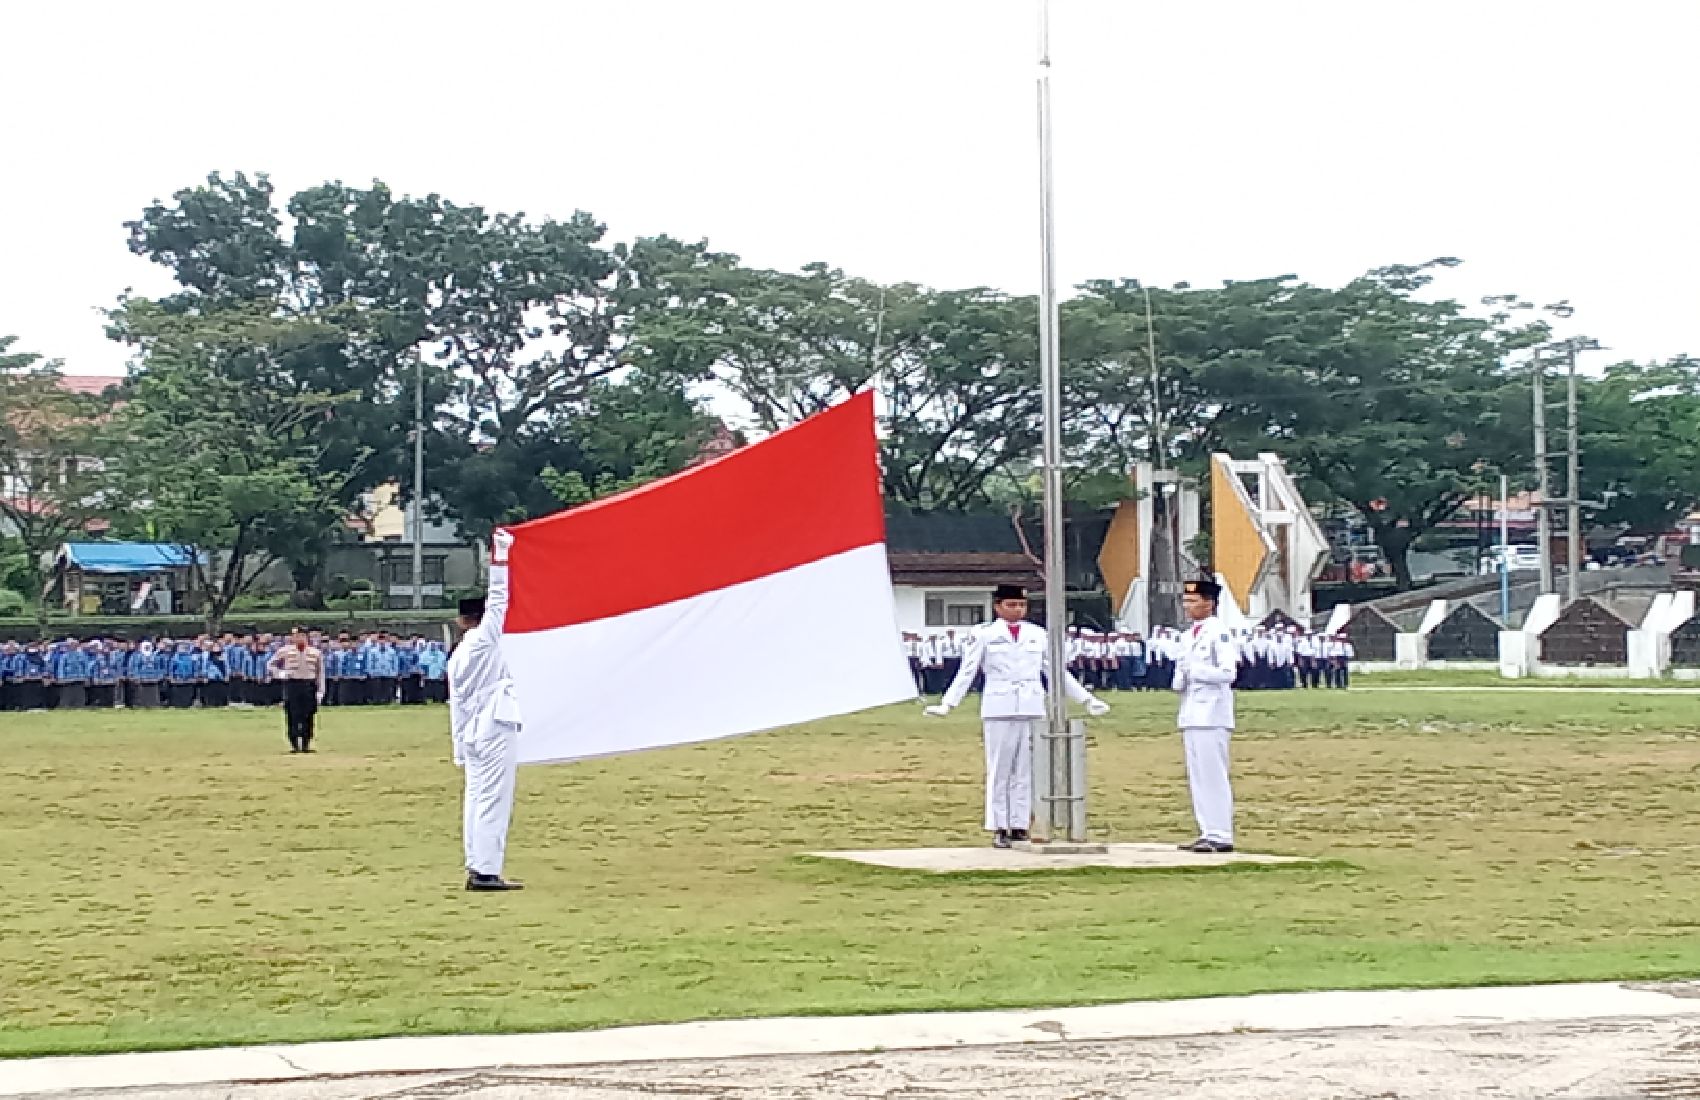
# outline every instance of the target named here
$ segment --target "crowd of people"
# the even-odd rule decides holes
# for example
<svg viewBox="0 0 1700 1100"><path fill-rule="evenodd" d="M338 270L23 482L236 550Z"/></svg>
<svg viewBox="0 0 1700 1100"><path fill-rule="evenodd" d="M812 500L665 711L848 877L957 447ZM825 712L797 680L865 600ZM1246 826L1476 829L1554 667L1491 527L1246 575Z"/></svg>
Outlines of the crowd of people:
<svg viewBox="0 0 1700 1100"><path fill-rule="evenodd" d="M0 642L0 711L97 708L266 707L283 702L283 684L273 665L286 637L267 633L226 633L219 637L204 635L191 639L65 638L53 643ZM324 656L326 680L323 705L334 706L446 703L448 649L441 641L418 635L407 638L384 631L328 637L315 630L308 639Z"/></svg>
<svg viewBox="0 0 1700 1100"><path fill-rule="evenodd" d="M1237 690L1342 689L1349 687L1354 648L1347 635L1308 631L1293 623L1247 626L1235 632L1238 663ZM1185 642L1182 630L1160 626L1148 640L1136 632L1103 632L1071 626L1066 642L1069 670L1091 691L1168 691L1173 684L1176 663ZM959 669L970 631L951 629L926 634L906 632L902 639L918 689L925 695L942 695Z"/></svg>

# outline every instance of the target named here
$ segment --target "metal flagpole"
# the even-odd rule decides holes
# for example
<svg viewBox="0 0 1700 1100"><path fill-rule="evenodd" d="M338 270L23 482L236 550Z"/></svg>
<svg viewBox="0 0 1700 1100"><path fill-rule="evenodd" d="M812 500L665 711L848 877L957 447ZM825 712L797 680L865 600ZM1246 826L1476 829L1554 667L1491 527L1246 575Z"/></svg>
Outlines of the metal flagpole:
<svg viewBox="0 0 1700 1100"><path fill-rule="evenodd" d="M414 427L414 439L412 559L411 563L412 597L411 606L415 609L423 609L423 525L422 518L424 481L423 438L423 356L416 356Z"/></svg>
<svg viewBox="0 0 1700 1100"><path fill-rule="evenodd" d="M1049 0L1040 0L1038 79L1041 251L1040 362L1043 413L1044 585L1050 668L1046 727L1034 754L1046 757L1034 774L1049 781L1038 792L1038 823L1044 839L1084 842L1086 826L1084 724L1069 722L1065 689L1067 612L1065 578L1059 313L1056 289L1050 79Z"/></svg>

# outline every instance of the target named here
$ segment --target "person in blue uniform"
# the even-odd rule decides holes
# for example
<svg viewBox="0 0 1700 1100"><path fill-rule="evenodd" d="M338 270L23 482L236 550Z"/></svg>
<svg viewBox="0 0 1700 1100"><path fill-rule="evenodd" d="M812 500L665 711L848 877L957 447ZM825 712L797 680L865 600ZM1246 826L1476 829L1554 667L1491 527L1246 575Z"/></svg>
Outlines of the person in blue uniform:
<svg viewBox="0 0 1700 1100"><path fill-rule="evenodd" d="M223 648L227 674L229 679L229 702L235 706L244 706L248 704L250 669L249 639L245 633L237 636Z"/></svg>
<svg viewBox="0 0 1700 1100"><path fill-rule="evenodd" d="M40 644L27 643L17 665L18 709L28 711L45 709L49 673L47 655Z"/></svg>
<svg viewBox="0 0 1700 1100"><path fill-rule="evenodd" d="M368 662L368 670L372 700L375 705L387 706L396 703L399 677L399 658L391 636L381 631L376 637Z"/></svg>
<svg viewBox="0 0 1700 1100"><path fill-rule="evenodd" d="M324 648L322 654L326 680L326 691L323 705L328 707L344 705L343 690L343 669L346 634L339 636L337 640Z"/></svg>
<svg viewBox="0 0 1700 1100"><path fill-rule="evenodd" d="M166 656L159 651L152 640L145 639L140 642L129 664L129 675L135 686L135 706L144 709L159 708L163 703L163 685L166 668Z"/></svg>
<svg viewBox="0 0 1700 1100"><path fill-rule="evenodd" d="M168 661L166 669L167 697L169 704L174 709L191 709L195 704L202 675L200 657L188 641L179 641Z"/></svg>
<svg viewBox="0 0 1700 1100"><path fill-rule="evenodd" d="M201 682L200 699L202 706L212 708L223 708L229 704L229 676L223 648L220 644L209 639L204 643L197 655L200 661Z"/></svg>
<svg viewBox="0 0 1700 1100"><path fill-rule="evenodd" d="M82 711L83 707L88 706L88 656L81 643L74 638L66 638L52 662L54 704L69 711Z"/></svg>
<svg viewBox="0 0 1700 1100"><path fill-rule="evenodd" d="M362 641L351 639L344 655L342 666L344 682L344 702L349 705L366 705L370 700L368 663L370 654Z"/></svg>
<svg viewBox="0 0 1700 1100"><path fill-rule="evenodd" d="M436 640L429 640L425 645L420 655L419 660L423 681L424 699L429 703L446 703L448 698L446 672L448 655L442 643Z"/></svg>
<svg viewBox="0 0 1700 1100"><path fill-rule="evenodd" d="M120 659L111 643L95 640L88 645L89 665L87 696L87 705L92 708L111 709L116 705L118 686L121 672Z"/></svg>
<svg viewBox="0 0 1700 1100"><path fill-rule="evenodd" d="M418 705L424 702L422 675L419 664L420 648L424 639L416 635L413 639L405 641L398 640L396 649L398 665L399 702L404 705Z"/></svg>
<svg viewBox="0 0 1700 1100"><path fill-rule="evenodd" d="M0 712L20 709L17 699L17 685L22 666L22 651L15 641L0 642Z"/></svg>

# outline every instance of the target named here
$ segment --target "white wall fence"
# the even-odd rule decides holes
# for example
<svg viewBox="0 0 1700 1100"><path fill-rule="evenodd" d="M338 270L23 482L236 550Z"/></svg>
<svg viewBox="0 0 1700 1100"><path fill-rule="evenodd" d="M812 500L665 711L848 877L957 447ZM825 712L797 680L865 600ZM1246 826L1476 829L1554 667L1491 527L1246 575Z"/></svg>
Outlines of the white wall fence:
<svg viewBox="0 0 1700 1100"><path fill-rule="evenodd" d="M1700 680L1700 667L1677 667L1672 664L1672 635L1696 617L1696 593L1692 591L1658 592L1637 625L1629 624L1625 631L1626 663L1581 665L1553 663L1542 659L1544 637L1566 611L1558 594L1540 595L1519 628L1498 631L1496 660L1430 659L1430 638L1454 609L1444 599L1430 602L1416 630L1395 635L1395 661L1359 662L1354 667L1362 672L1464 669L1481 671L1497 670L1503 678L1607 678ZM1345 618L1337 607L1334 614L1343 623ZM1599 601L1609 607L1609 600Z"/></svg>

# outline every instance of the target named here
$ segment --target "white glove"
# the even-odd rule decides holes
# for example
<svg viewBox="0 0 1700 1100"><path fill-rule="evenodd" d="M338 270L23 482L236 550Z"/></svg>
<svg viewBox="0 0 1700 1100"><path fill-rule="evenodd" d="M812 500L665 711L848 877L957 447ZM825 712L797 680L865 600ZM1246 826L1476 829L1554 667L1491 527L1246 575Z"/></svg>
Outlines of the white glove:
<svg viewBox="0 0 1700 1100"><path fill-rule="evenodd" d="M940 718L947 717L951 708L943 704L939 704L924 708L923 715Z"/></svg>
<svg viewBox="0 0 1700 1100"><path fill-rule="evenodd" d="M492 564L507 565L509 552L514 542L514 536L508 531L498 527L494 532L492 538Z"/></svg>
<svg viewBox="0 0 1700 1100"><path fill-rule="evenodd" d="M1087 712L1092 717L1100 717L1108 713L1111 709L1109 705L1101 700L1096 698L1091 698L1085 703Z"/></svg>

